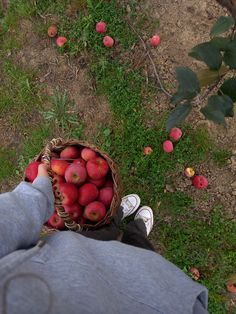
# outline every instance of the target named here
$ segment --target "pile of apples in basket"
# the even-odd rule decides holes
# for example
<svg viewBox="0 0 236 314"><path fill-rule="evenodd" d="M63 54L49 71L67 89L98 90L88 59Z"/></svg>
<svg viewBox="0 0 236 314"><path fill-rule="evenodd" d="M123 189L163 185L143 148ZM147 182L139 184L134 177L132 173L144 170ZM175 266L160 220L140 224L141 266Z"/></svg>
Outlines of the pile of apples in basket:
<svg viewBox="0 0 236 314"><path fill-rule="evenodd" d="M52 184L55 197L60 200L66 212L70 214L71 218L77 223L82 224L94 224L102 220L105 216L110 207L113 197L113 181L110 168L106 160L99 154L93 150L85 147L81 149L76 146L68 146L62 150L59 154L53 152L51 160L51 168L53 175L52 180ZM36 161L32 161L25 170L26 181L32 182L37 175L38 169L38 165L42 162ZM63 219L59 217L55 207L55 211L48 221L48 225L61 230L65 228Z"/></svg>

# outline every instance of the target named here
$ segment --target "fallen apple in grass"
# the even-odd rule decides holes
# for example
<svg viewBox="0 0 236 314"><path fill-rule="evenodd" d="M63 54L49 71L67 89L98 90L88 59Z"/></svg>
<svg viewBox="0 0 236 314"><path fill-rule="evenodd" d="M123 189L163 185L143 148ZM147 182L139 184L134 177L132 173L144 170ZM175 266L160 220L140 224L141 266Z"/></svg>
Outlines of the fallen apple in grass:
<svg viewBox="0 0 236 314"><path fill-rule="evenodd" d="M58 47L63 47L67 42L67 38L63 36L60 36L56 39L56 43Z"/></svg>
<svg viewBox="0 0 236 314"><path fill-rule="evenodd" d="M165 142L164 140L163 147L164 152L169 153L171 153L174 149L173 144L170 140L166 140Z"/></svg>
<svg viewBox="0 0 236 314"><path fill-rule="evenodd" d="M147 146L148 147L144 147L144 155L148 155L152 153L153 151L153 149L151 147Z"/></svg>
<svg viewBox="0 0 236 314"><path fill-rule="evenodd" d="M65 227L65 225L63 220L56 212L49 218L48 223L51 227L61 230L63 230Z"/></svg>
<svg viewBox="0 0 236 314"><path fill-rule="evenodd" d="M65 172L65 176L66 182L71 183L78 185L79 185L85 182L87 177L87 172L85 167L79 164L73 163L67 167L67 168Z"/></svg>
<svg viewBox="0 0 236 314"><path fill-rule="evenodd" d="M90 178L94 180L97 180L102 178L105 177L109 170L109 166L106 160L100 157L96 157L96 158L89 160L86 165L87 172Z"/></svg>
<svg viewBox="0 0 236 314"><path fill-rule="evenodd" d="M59 186L60 195L61 199L63 205L71 205L77 201L78 197L78 190L74 184L68 183L61 183Z"/></svg>
<svg viewBox="0 0 236 314"><path fill-rule="evenodd" d="M37 177L38 173L38 166L42 163L38 161L34 161L32 162L26 167L25 171L25 175L27 179L31 182L33 182L36 177Z"/></svg>
<svg viewBox="0 0 236 314"><path fill-rule="evenodd" d="M182 136L182 130L178 128L172 128L170 131L169 136L171 140L178 141Z"/></svg>
<svg viewBox="0 0 236 314"><path fill-rule="evenodd" d="M74 159L79 158L80 154L80 149L75 146L69 146L67 147L61 151L60 156L61 158Z"/></svg>
<svg viewBox="0 0 236 314"><path fill-rule="evenodd" d="M156 34L154 35L153 36L150 40L150 42L151 46L155 48L160 45L161 39L159 35Z"/></svg>
<svg viewBox="0 0 236 314"><path fill-rule="evenodd" d="M105 47L107 47L111 48L114 44L114 39L113 38L109 36L105 36L103 39L103 43Z"/></svg>
<svg viewBox="0 0 236 314"><path fill-rule="evenodd" d="M78 191L78 201L80 205L85 206L94 201L98 196L99 192L97 188L94 184L90 183L86 183L80 187Z"/></svg>
<svg viewBox="0 0 236 314"><path fill-rule="evenodd" d="M60 176L64 176L65 172L67 168L70 164L65 160L56 159L52 159L51 162L51 168L54 173Z"/></svg>
<svg viewBox="0 0 236 314"><path fill-rule="evenodd" d="M105 22L101 21L97 23L96 24L96 32L101 33L105 33L107 28L107 26Z"/></svg>
<svg viewBox="0 0 236 314"><path fill-rule="evenodd" d="M97 222L101 220L105 217L106 213L106 209L104 204L98 201L94 201L86 206L83 216L84 218L88 219L93 222Z"/></svg>
<svg viewBox="0 0 236 314"><path fill-rule="evenodd" d="M51 25L48 29L48 36L53 38L54 37L58 34L57 33L58 30L56 25Z"/></svg>

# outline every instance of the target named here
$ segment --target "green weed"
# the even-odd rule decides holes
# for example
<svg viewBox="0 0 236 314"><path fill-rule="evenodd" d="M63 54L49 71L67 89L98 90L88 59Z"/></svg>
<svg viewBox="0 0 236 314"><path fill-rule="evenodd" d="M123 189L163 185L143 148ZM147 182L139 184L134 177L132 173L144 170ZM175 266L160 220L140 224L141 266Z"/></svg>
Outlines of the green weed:
<svg viewBox="0 0 236 314"><path fill-rule="evenodd" d="M227 150L223 149L219 149L212 152L214 153L212 155L213 159L218 165L223 166L227 165L227 162L231 156L231 152Z"/></svg>

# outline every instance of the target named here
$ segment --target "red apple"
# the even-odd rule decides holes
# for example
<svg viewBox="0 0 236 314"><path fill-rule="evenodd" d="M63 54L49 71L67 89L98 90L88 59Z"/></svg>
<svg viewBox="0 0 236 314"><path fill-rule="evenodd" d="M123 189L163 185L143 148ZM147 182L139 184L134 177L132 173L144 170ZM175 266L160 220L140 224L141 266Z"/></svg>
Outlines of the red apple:
<svg viewBox="0 0 236 314"><path fill-rule="evenodd" d="M90 220L90 221L97 222L101 220L105 217L106 213L106 209L104 204L98 201L94 201L86 206L83 217Z"/></svg>
<svg viewBox="0 0 236 314"><path fill-rule="evenodd" d="M174 149L173 144L170 140L167 140L163 142L163 148L164 152L169 153L173 152Z"/></svg>
<svg viewBox="0 0 236 314"><path fill-rule="evenodd" d="M78 158L74 160L73 163L78 164L79 164L84 167L86 167L86 161L85 160L81 158Z"/></svg>
<svg viewBox="0 0 236 314"><path fill-rule="evenodd" d="M32 162L26 167L25 172L26 178L31 182L33 182L36 177L37 177L38 171L38 166L42 163L38 161L34 161Z"/></svg>
<svg viewBox="0 0 236 314"><path fill-rule="evenodd" d="M65 176L66 182L71 183L78 185L81 184L86 181L87 175L87 173L86 168L78 164L74 163L73 163L69 165L65 172Z"/></svg>
<svg viewBox="0 0 236 314"><path fill-rule="evenodd" d="M113 194L113 189L110 187L106 187L102 188L99 192L98 201L102 202L105 206L107 208L109 208L111 204L113 198L114 192Z"/></svg>
<svg viewBox="0 0 236 314"><path fill-rule="evenodd" d="M66 212L70 214L71 218L76 222L78 222L79 218L82 216L83 212L83 208L77 203L72 204L74 205L64 205L64 208Z"/></svg>
<svg viewBox="0 0 236 314"><path fill-rule="evenodd" d="M201 189L202 190L207 188L209 183L208 182L207 178L205 176L201 175L196 175L193 180L193 184L197 189Z"/></svg>
<svg viewBox="0 0 236 314"><path fill-rule="evenodd" d="M83 185L79 188L78 195L78 202L83 206L85 206L95 200L98 196L99 192L97 188L94 184L90 183L87 183Z"/></svg>
<svg viewBox="0 0 236 314"><path fill-rule="evenodd" d="M103 43L105 47L111 48L114 44L114 39L113 38L109 36L105 36L103 39Z"/></svg>
<svg viewBox="0 0 236 314"><path fill-rule="evenodd" d="M65 227L65 225L63 220L55 211L54 214L49 218L48 223L51 227L61 230L63 230Z"/></svg>
<svg viewBox="0 0 236 314"><path fill-rule="evenodd" d="M109 170L109 166L105 159L104 159L100 157L95 157L97 158L92 159L87 162L86 167L89 177L95 180L101 179L101 178L105 177Z"/></svg>
<svg viewBox="0 0 236 314"><path fill-rule="evenodd" d="M57 46L62 47L66 44L67 40L67 38L63 36L59 36L56 40L56 42Z"/></svg>
<svg viewBox="0 0 236 314"><path fill-rule="evenodd" d="M147 146L148 147L144 147L144 154L147 155L151 154L153 151L153 149L151 147Z"/></svg>
<svg viewBox="0 0 236 314"><path fill-rule="evenodd" d="M51 167L52 171L58 175L63 176L64 176L65 172L67 168L70 164L65 160L56 159L52 159L51 162Z"/></svg>
<svg viewBox="0 0 236 314"><path fill-rule="evenodd" d="M176 128L172 128L170 131L169 136L171 140L178 141L182 136L182 130L178 128L174 127Z"/></svg>
<svg viewBox="0 0 236 314"><path fill-rule="evenodd" d="M89 148L85 148L83 149L82 149L81 153L81 157L86 161L87 161L96 157L97 157L97 155L95 151Z"/></svg>
<svg viewBox="0 0 236 314"><path fill-rule="evenodd" d="M101 21L97 23L96 26L96 32L101 33L105 33L106 31L107 26L105 22Z"/></svg>
<svg viewBox="0 0 236 314"><path fill-rule="evenodd" d="M61 183L59 186L59 188L61 199L63 205L71 205L76 202L76 201L78 197L78 190L74 184L68 183Z"/></svg>
<svg viewBox="0 0 236 314"><path fill-rule="evenodd" d="M159 35L155 34L150 40L150 43L152 47L156 47L160 45L161 39Z"/></svg>
<svg viewBox="0 0 236 314"><path fill-rule="evenodd" d="M97 187L102 187L104 185L105 181L105 177L102 178L97 180L94 180L90 178L89 177L88 182L95 184Z"/></svg>
<svg viewBox="0 0 236 314"><path fill-rule="evenodd" d="M48 36L51 37L55 37L56 35L58 30L56 25L51 25L48 29Z"/></svg>
<svg viewBox="0 0 236 314"><path fill-rule="evenodd" d="M61 158L68 159L74 159L79 158L80 154L80 149L78 147L74 146L69 146L67 147L63 150L61 151L60 156Z"/></svg>

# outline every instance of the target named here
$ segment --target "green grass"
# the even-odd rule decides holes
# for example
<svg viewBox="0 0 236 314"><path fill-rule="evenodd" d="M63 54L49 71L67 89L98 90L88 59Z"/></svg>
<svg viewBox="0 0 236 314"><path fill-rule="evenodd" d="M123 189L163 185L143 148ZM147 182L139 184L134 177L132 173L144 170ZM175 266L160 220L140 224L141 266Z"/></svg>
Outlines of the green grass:
<svg viewBox="0 0 236 314"><path fill-rule="evenodd" d="M16 156L16 152L13 150L9 150L9 148L0 147L0 162L1 166L0 177L0 181L8 179L11 174L14 173L14 172L16 168L15 164Z"/></svg>
<svg viewBox="0 0 236 314"><path fill-rule="evenodd" d="M131 46L138 40L124 18L127 11L115 1L72 1L77 16L69 19L64 13L70 1L19 1L13 0L9 16L4 25L14 25L14 17L20 18L30 16L35 18L39 14L52 14L52 23L56 16L60 19L59 32L70 39L65 49L58 49L62 53L67 52L72 55L85 52L91 59L90 68L91 76L96 79L98 94L105 95L112 111L113 119L101 127L93 142L109 153L119 166L124 186L124 194L134 192L140 194L142 202L154 207L156 226L152 233L152 240L162 248L163 255L186 272L193 266L199 268L202 275L200 282L207 286L210 298L209 307L210 313L226 313L224 293L226 279L234 272L236 235L235 224L227 219L220 203L210 213L194 210L193 200L183 192L165 193L165 187L188 166L196 167L212 156L217 164L224 165L229 153L216 148L205 129L192 130L191 126L185 125L183 129L183 138L177 143L173 154L164 154L162 144L168 137L165 127L166 115L160 116L148 110L143 95L154 95L153 87L147 88L142 71L134 69L128 57L123 58L123 51L127 56ZM77 118L72 120L71 109L75 110L74 105L63 91L57 91L51 101L52 107L47 111L42 113L45 119L38 128L32 127L19 152L18 172L22 172L28 161L38 154L50 138L59 135L81 138L83 134L83 125ZM17 124L18 112L29 107L37 91L34 81L34 75L27 73L8 61L3 69L4 83L0 90L0 114L12 112L13 123ZM93 31L98 20L105 20L108 24L108 34L116 38L116 46L110 50L102 46L102 36ZM0 181L16 170L11 162L15 155L1 148L0 161L4 165L4 171ZM137 25L153 26L146 16L142 16ZM150 155L144 157L143 150L144 146L151 146L154 152ZM152 121L153 127L145 127L148 119ZM202 193L202 198L208 199L208 193ZM136 13L131 16L138 18ZM135 6L134 0L131 7ZM42 108L36 106L37 110Z"/></svg>
<svg viewBox="0 0 236 314"><path fill-rule="evenodd" d="M217 149L213 151L213 153L212 157L215 162L220 166L226 166L227 164L227 162L231 156L232 155L230 151L223 149Z"/></svg>
<svg viewBox="0 0 236 314"><path fill-rule="evenodd" d="M0 88L0 116L9 112L13 110L19 114L22 118L26 113L27 115L30 109L37 107L37 103L35 95L35 91L33 83L33 73L28 73L24 70L17 66L13 63L9 61L6 61L2 68L4 78L3 83Z"/></svg>

